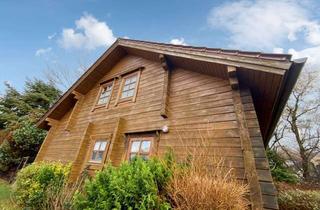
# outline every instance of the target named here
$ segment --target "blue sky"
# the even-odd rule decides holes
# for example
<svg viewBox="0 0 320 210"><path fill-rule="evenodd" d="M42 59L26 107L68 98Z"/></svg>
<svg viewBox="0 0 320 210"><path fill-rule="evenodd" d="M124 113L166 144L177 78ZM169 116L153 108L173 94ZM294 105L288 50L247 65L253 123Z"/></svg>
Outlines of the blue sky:
<svg viewBox="0 0 320 210"><path fill-rule="evenodd" d="M46 0L38 1L28 0L16 1L2 0L0 6L0 94L4 92L4 81L21 90L26 79L35 77L45 79L45 72L49 69L63 69L67 71L74 72L87 67L99 57L117 37L126 37L137 39L190 45L194 45L282 53L290 53L297 57L309 57L309 65L313 68L320 66L320 62L317 58L320 53L320 12L320 1L305 0L301 1L291 0L276 1L272 0L213 1L179 0L157 1L120 1L93 0L63 1Z"/></svg>

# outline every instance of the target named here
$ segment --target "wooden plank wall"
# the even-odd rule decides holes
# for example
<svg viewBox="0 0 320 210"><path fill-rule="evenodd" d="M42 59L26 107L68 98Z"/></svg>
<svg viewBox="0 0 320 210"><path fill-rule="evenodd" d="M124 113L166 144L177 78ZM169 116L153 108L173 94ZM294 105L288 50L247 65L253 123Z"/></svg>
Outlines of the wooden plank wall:
<svg viewBox="0 0 320 210"><path fill-rule="evenodd" d="M222 157L225 161L226 167L235 168L234 172L239 179L244 180L244 167L238 127L235 114L232 96L232 90L228 81L218 78L195 72L182 69L174 69L171 75L170 94L168 110L168 115L169 133L161 135L159 146L159 154L165 153L168 148L172 148L175 152L178 158L185 156L191 149L196 147L198 152L213 157Z"/></svg>
<svg viewBox="0 0 320 210"><path fill-rule="evenodd" d="M61 160L67 162L74 162L76 167L84 168L87 163L88 152L93 145L93 139L88 137L84 139L83 135L89 135L86 131L90 123L90 136L105 134L115 135L117 124L119 129L113 144L111 153L108 157L114 165L119 165L123 161L127 148L124 133L142 131L159 130L166 124L169 128L169 133L161 133L158 148L158 154L163 155L169 148L173 148L179 158L185 157L190 148L196 148L211 157L222 157L225 161L226 168L232 168L235 175L238 179L246 182L244 167L243 152L241 146L239 131L232 95L232 90L228 80L222 79L204 74L179 68L175 68L170 71L170 79L169 98L167 106L167 119L160 116L165 74L160 62L154 62L138 57L128 55L122 59L105 75L87 94L83 96L84 103L77 107L78 111L73 113L72 125L69 131L65 131L72 109L63 117L57 125L51 128L44 147L38 154L37 161L46 160ZM265 154L259 127L250 92L246 91L241 91L242 100L253 146L259 180L263 195L264 207L268 209L277 209L274 189ZM115 106L116 99L120 84L119 78L115 80L112 97L108 108L104 107L92 110L100 88L99 84L114 75L142 66L146 67L142 71L137 96L135 103L130 102L120 103ZM103 167L92 165L92 169ZM76 154L87 157L80 158ZM119 118L121 118L121 125L119 125Z"/></svg>
<svg viewBox="0 0 320 210"><path fill-rule="evenodd" d="M121 124L121 130L130 132L148 130L159 130L163 125L163 119L160 115L161 103L161 97L163 90L163 84L164 72L160 63L150 61L139 57L131 56L127 56L119 62L81 99L85 102L77 107L78 112L73 112L72 117L72 127L68 127L69 131L64 130L70 120L70 116L73 108L71 106L68 113L59 121L58 125L51 128L47 138L45 149L39 152L37 161L43 161L60 160L66 162L71 162L75 160L81 142L82 136L89 122L93 123L90 130L91 135L96 135L109 133L112 134L120 116L124 120ZM100 87L99 83L103 82L111 76L128 70L137 68L142 66L146 67L142 71L136 101L135 103L129 102L120 103L115 107L115 103L121 80L116 79L113 92L109 106L109 108L103 107L93 110ZM126 145L122 134L117 139L113 147L112 155L110 157L113 164L118 165L123 159ZM92 146L92 144L89 145L83 144L85 148Z"/></svg>

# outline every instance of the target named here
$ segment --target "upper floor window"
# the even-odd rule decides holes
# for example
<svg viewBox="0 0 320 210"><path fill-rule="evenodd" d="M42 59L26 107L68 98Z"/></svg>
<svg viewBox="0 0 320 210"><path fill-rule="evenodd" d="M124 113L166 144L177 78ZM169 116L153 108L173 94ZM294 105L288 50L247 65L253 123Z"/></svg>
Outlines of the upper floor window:
<svg viewBox="0 0 320 210"><path fill-rule="evenodd" d="M107 151L108 141L106 140L97 140L94 145L92 150L91 159L90 157L90 162L94 162L101 163L103 160L105 155L106 149Z"/></svg>
<svg viewBox="0 0 320 210"><path fill-rule="evenodd" d="M151 137L143 137L139 138L130 138L130 142L128 154L128 159L131 160L138 156L144 159L148 159L149 158L151 153L152 143L153 138Z"/></svg>
<svg viewBox="0 0 320 210"><path fill-rule="evenodd" d="M121 95L121 99L129 97L133 97L134 96L135 88L136 90L137 81L137 77L138 75L136 74L134 75L133 75L129 77L125 78L125 81L123 86Z"/></svg>
<svg viewBox="0 0 320 210"><path fill-rule="evenodd" d="M108 104L110 100L113 86L113 82L109 82L111 83L107 83L107 84L102 86L100 92L99 97L97 103L97 105L101 105Z"/></svg>
<svg viewBox="0 0 320 210"><path fill-rule="evenodd" d="M137 92L139 81L140 75L140 71L124 76L122 80L119 94L118 99L120 101L125 101L130 100L135 101L135 99Z"/></svg>

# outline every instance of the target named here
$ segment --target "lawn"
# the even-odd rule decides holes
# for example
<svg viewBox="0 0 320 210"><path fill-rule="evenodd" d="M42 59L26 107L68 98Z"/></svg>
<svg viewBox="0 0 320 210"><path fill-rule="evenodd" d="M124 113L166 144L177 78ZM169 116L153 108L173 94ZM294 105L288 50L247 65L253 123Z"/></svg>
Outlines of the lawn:
<svg viewBox="0 0 320 210"><path fill-rule="evenodd" d="M11 210L18 209L12 201L11 198L11 186L5 181L0 179L0 210Z"/></svg>

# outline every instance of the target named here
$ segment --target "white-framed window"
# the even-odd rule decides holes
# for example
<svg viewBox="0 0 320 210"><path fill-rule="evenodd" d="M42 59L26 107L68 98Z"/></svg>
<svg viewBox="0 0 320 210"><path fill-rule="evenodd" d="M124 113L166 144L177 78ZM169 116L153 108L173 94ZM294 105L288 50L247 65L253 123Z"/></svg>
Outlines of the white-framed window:
<svg viewBox="0 0 320 210"><path fill-rule="evenodd" d="M123 85L120 99L131 98L134 96L137 85L138 78L138 74L134 74L130 76L129 76L125 78L124 77L124 81Z"/></svg>
<svg viewBox="0 0 320 210"><path fill-rule="evenodd" d="M96 140L92 150L90 161L91 162L101 163L103 160L105 155L106 149L107 151L108 141L106 140Z"/></svg>
<svg viewBox="0 0 320 210"><path fill-rule="evenodd" d="M97 105L101 105L108 104L110 100L113 86L113 82L111 82L107 84L102 86L100 92L99 99L98 97Z"/></svg>

